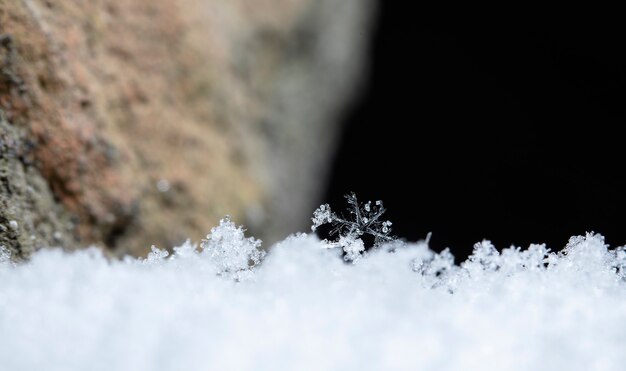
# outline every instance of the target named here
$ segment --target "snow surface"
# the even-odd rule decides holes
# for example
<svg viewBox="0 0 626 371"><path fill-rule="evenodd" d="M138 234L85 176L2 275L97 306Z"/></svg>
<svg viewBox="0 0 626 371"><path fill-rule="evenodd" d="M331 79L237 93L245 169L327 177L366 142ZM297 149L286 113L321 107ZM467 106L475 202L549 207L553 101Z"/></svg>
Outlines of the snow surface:
<svg viewBox="0 0 626 371"><path fill-rule="evenodd" d="M354 264L345 262L335 249L331 249L313 235L294 235L272 248L261 263L251 268L226 264L218 244L254 254L258 243L236 232L234 225L225 223L198 248L188 243L169 254L155 248L148 259L107 260L96 248L67 254L59 250L41 250L27 263L13 264L0 252L0 370L407 370L626 370L626 255L624 249L609 250L599 234L572 238L564 253L548 253L543 245L524 250L506 248L501 254L487 241L477 244L474 256L460 265L453 265L450 253L435 254L424 244L388 244L362 257Z"/></svg>

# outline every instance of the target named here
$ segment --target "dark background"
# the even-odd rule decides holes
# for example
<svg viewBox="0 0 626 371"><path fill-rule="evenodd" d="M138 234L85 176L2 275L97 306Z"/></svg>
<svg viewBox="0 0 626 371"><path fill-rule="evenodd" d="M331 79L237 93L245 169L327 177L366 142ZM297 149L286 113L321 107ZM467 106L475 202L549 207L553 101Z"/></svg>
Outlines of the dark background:
<svg viewBox="0 0 626 371"><path fill-rule="evenodd" d="M383 199L396 234L408 240L420 240L432 231L431 247L438 251L448 246L459 259L470 253L473 243L488 238L500 248L546 242L552 250L562 249L570 236L592 231L602 233L612 246L626 244L626 183L624 175L626 152L624 137L619 134L625 123L625 78L624 31L580 23L569 25L543 24L492 24L472 19L450 19L425 13L418 16L401 2L381 1L381 11L371 53L371 76L361 95L345 119L345 130L331 174L325 201L337 209L345 207L344 194L354 190L361 200Z"/></svg>

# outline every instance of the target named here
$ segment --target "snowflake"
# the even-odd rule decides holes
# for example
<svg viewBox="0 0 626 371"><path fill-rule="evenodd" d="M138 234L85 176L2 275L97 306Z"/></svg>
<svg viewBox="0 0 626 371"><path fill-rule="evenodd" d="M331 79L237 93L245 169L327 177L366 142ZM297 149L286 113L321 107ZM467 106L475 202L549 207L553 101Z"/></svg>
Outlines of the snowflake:
<svg viewBox="0 0 626 371"><path fill-rule="evenodd" d="M262 242L252 237L246 238L244 234L245 230L231 221L228 216L220 221L220 225L212 229L206 239L202 240L201 247L204 254L207 254L216 266L220 275L225 276L229 276L238 281L250 277L251 268L259 264L265 255L264 251L260 249Z"/></svg>
<svg viewBox="0 0 626 371"><path fill-rule="evenodd" d="M341 247L346 254L344 258L348 261L355 261L365 252L365 247L361 237L366 234L374 237L374 248L379 247L383 243L393 242L396 238L390 235L392 222L380 219L386 210L383 206L382 201L376 201L373 205L370 200L364 204L359 203L355 194L352 193L345 196L350 207L348 218L333 212L328 204L321 205L314 213L312 219L313 224L311 228L314 232L319 226L326 224L332 224L333 228L330 233L331 236L338 236L335 241L326 241L330 247Z"/></svg>

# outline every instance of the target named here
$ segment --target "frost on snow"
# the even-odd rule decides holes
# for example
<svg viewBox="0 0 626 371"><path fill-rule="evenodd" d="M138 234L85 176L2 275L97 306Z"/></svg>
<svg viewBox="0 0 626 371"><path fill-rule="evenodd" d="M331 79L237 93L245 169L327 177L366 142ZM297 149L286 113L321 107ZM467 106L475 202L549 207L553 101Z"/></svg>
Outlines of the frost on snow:
<svg viewBox="0 0 626 371"><path fill-rule="evenodd" d="M544 245L498 250L487 240L475 245L474 254L458 265L449 250L437 253L429 249L426 241L419 243L382 243L364 255L362 240L350 234L351 223L339 235L338 243L360 257L353 265L338 259L339 249L330 249L314 235L298 234L276 244L264 258L257 239L244 237L244 230L225 218L199 246L188 241L169 253L154 247L147 259L107 260L99 249L89 249L70 253L51 249L37 251L28 262L14 264L0 246L0 370L286 370L401 370L624 370L626 362L626 248L610 249L600 234L573 237L562 252L552 252ZM318 209L318 220L326 222L333 219L329 209ZM372 212L374 205L361 207Z"/></svg>
<svg viewBox="0 0 626 371"><path fill-rule="evenodd" d="M390 235L392 222L380 219L386 210L383 206L382 200L376 201L373 206L370 200L364 204L359 203L355 194L353 193L345 196L350 208L348 217L333 212L328 204L321 205L314 213L312 220L313 224L311 228L314 231L323 224L332 224L333 228L330 232L331 236L337 236L336 240L332 242L327 242L329 247L341 247L345 253L344 259L348 261L355 261L359 259L365 250L364 241L360 238L364 235L371 235L374 239L374 248L378 247L383 243L390 243L396 239Z"/></svg>
<svg viewBox="0 0 626 371"><path fill-rule="evenodd" d="M260 248L262 242L252 237L246 238L244 234L245 230L231 221L229 217L220 220L219 225L211 229L211 231L201 243L199 252L197 245L187 241L181 246L173 248L175 254L171 257L168 251L152 246L151 251L142 263L149 265L156 265L163 264L168 258L172 260L190 259L197 255L200 258L207 260L218 275L234 279L238 281L252 277L251 269L260 263L265 254Z"/></svg>

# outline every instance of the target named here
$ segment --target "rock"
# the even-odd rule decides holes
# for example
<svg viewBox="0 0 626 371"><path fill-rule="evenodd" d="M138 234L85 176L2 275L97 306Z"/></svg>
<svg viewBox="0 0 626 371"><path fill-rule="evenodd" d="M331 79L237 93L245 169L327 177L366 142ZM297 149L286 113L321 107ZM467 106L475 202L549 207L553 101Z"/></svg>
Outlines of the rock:
<svg viewBox="0 0 626 371"><path fill-rule="evenodd" d="M366 44L366 32L372 9L372 0L178 0L120 0L51 2L43 0L0 0L0 108L4 113L0 130L1 138L14 144L2 144L1 169L12 191L0 190L0 226L15 220L21 233L0 231L1 243L23 257L37 247L60 244L67 247L97 244L117 254L145 254L153 243L166 248L189 237L198 240L227 213L271 240L306 227L307 217L314 208L326 175L324 171L338 132L338 117L358 86Z"/></svg>
<svg viewBox="0 0 626 371"><path fill-rule="evenodd" d="M69 214L55 200L46 180L40 174L26 159L30 156L29 149L19 129L11 126L6 120L4 113L0 109L0 246L4 246L13 257L18 258L28 257L34 250L44 247L61 245L71 247L71 241L65 240L61 237L55 240L54 235L55 231L67 231L70 236L74 227Z"/></svg>

